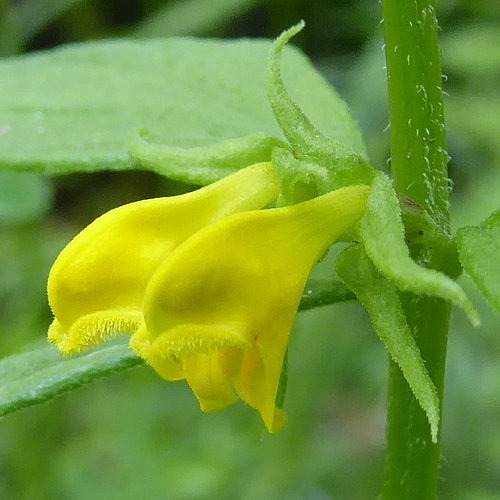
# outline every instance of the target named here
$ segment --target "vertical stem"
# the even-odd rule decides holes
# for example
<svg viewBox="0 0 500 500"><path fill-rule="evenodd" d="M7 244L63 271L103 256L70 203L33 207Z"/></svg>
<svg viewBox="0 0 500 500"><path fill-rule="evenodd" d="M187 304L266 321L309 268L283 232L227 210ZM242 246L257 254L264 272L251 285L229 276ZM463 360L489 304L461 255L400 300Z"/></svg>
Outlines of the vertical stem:
<svg viewBox="0 0 500 500"><path fill-rule="evenodd" d="M433 0L382 0L388 77L391 124L391 168L396 189L411 198L425 209L442 229L448 230L448 203L449 185L447 175L447 160L442 93L442 79L437 38L437 24ZM430 500L436 498L440 456L440 442L432 444L426 418L412 394L398 367L392 361L390 369L386 466L383 497L387 500ZM404 295L402 300L409 324L442 402L448 329L449 307L440 300ZM431 267L438 267L439 255L432 255L432 249L427 249Z"/></svg>
<svg viewBox="0 0 500 500"><path fill-rule="evenodd" d="M399 368L391 360L390 367L386 465L383 496L384 500L434 500L437 496L437 491L440 457L440 434L438 443L432 443L427 418L415 399ZM449 307L438 299L425 299L417 300L410 296L402 298L409 325L414 334L431 377L435 384L442 402L443 392L449 311Z"/></svg>
<svg viewBox="0 0 500 500"><path fill-rule="evenodd" d="M442 227L446 227L448 219L448 204L449 185L447 174L447 160L445 130L443 113L442 78L437 37L438 29L433 0L382 0L388 76L391 123L391 167L396 188L426 209Z"/></svg>

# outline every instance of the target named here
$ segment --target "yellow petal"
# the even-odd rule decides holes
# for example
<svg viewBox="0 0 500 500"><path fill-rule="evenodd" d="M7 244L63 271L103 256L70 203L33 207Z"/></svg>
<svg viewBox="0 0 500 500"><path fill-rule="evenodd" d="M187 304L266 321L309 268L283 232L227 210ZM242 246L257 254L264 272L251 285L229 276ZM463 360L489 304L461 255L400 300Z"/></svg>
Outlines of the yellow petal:
<svg viewBox="0 0 500 500"><path fill-rule="evenodd" d="M223 364L221 361L219 352L215 351L207 354L202 353L193 355L184 360L184 369L187 380L198 400L202 411L210 413L222 410L233 404L236 400L231 383L231 374L225 372Z"/></svg>
<svg viewBox="0 0 500 500"><path fill-rule="evenodd" d="M59 345L58 338L64 338L64 348L67 353L76 352L86 345L102 341L111 334L137 329L138 323L129 321L131 315L136 315L140 320L146 285L162 261L182 242L205 226L228 215L244 210L262 208L276 199L278 192L278 182L270 163L262 163L251 166L206 187L181 196L152 199L129 204L110 211L100 217L75 237L61 253L53 266L49 276L48 289L49 301L58 325L52 329L51 340ZM85 323L85 328L76 327L79 321Z"/></svg>
<svg viewBox="0 0 500 500"><path fill-rule="evenodd" d="M232 382L239 369L241 361L241 350L250 346L230 332L220 332L203 325L187 325L171 330L151 341L143 325L132 336L130 345L134 351L144 359L166 380L174 381L186 378L199 401L202 410L206 412L213 412L221 410L234 403L235 399Z"/></svg>
<svg viewBox="0 0 500 500"><path fill-rule="evenodd" d="M300 299L308 276L313 266L335 240L359 221L365 211L369 186L351 186L290 207L242 213L231 216L204 228L180 245L157 271L151 279L146 292L144 316L147 333L152 344L158 339L178 336L179 344L183 344L183 325L189 325L190 331L199 331L195 350L191 345L179 351L179 356L188 359L196 352L206 352L214 349L222 352L226 345L220 346L215 345L209 332L233 332L233 338L244 340L252 347L243 351L239 378L233 383L240 397L260 412L264 422L271 432L284 425L285 418L282 412L276 411L275 402L283 360Z"/></svg>
<svg viewBox="0 0 500 500"><path fill-rule="evenodd" d="M239 356L240 351L251 348L251 343L238 331L236 324L233 330L223 330L200 324L196 325L188 324L180 325L166 331L157 337L152 338L148 335L144 323L131 337L130 346L137 354L145 360L164 378L168 380L178 380L186 377L181 361L198 354L209 354L215 351L224 353L220 360L226 365L225 372L233 373L235 368L233 359L235 355Z"/></svg>
<svg viewBox="0 0 500 500"><path fill-rule="evenodd" d="M111 311L101 311L89 314L77 319L72 326L69 334L63 329L56 318L49 327L48 336L49 342L55 344L62 353L66 355L70 355L81 350L90 344L94 345L102 343L111 337L121 332L128 332L136 330L140 323L142 316L138 311L116 310L118 311L109 310Z"/></svg>
<svg viewBox="0 0 500 500"><path fill-rule="evenodd" d="M132 336L130 340L130 347L141 357L156 370L158 374L168 381L175 381L184 379L185 377L183 366L179 359L172 357L167 353L156 350L150 340L143 323Z"/></svg>

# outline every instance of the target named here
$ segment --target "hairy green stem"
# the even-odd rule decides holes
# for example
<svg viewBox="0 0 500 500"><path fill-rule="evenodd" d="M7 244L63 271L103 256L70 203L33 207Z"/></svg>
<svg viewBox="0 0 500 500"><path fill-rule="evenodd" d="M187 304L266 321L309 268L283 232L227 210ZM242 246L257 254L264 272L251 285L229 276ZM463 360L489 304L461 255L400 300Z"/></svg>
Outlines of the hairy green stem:
<svg viewBox="0 0 500 500"><path fill-rule="evenodd" d="M382 0L391 119L391 169L397 189L419 204L442 226L448 225L448 205L449 181L447 175L447 160L445 131L443 114L442 77L437 39L438 29L433 0Z"/></svg>
<svg viewBox="0 0 500 500"><path fill-rule="evenodd" d="M448 205L449 183L447 176L447 160L442 93L442 79L437 38L437 26L433 0L382 0L388 77L391 124L391 168L396 189L424 208L441 230L448 232ZM440 435L437 443L432 443L426 416L416 401L398 367L391 362L389 392L386 468L383 495L384 500L430 500L436 498L440 458ZM409 323L442 403L449 315L449 307L441 300L405 295L401 298ZM424 249L427 264L445 272L439 253L442 249Z"/></svg>

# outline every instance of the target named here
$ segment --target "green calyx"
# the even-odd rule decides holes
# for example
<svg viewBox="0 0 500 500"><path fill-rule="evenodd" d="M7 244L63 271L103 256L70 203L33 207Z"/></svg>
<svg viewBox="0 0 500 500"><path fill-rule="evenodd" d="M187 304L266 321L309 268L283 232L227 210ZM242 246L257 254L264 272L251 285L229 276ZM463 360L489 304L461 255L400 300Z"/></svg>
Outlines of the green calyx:
<svg viewBox="0 0 500 500"><path fill-rule="evenodd" d="M133 136L128 145L129 153L132 159L140 165L167 177L184 182L205 185L215 182L250 165L261 162L269 161L273 149L279 146L284 146L283 142L276 138L260 133L252 134L242 138L230 139L212 145L187 148L176 147L154 142L150 139L148 130L142 128Z"/></svg>

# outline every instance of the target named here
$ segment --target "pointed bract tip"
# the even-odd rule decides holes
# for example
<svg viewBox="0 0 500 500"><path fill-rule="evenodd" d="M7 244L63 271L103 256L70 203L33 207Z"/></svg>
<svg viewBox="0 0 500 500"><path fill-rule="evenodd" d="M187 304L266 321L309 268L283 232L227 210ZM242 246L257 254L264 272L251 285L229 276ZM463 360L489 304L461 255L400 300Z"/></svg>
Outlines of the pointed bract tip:
<svg viewBox="0 0 500 500"><path fill-rule="evenodd" d="M305 22L302 18L298 23L283 31L277 38L275 43L275 47L278 51L282 49L285 44L293 37L301 31L302 31L305 26Z"/></svg>

